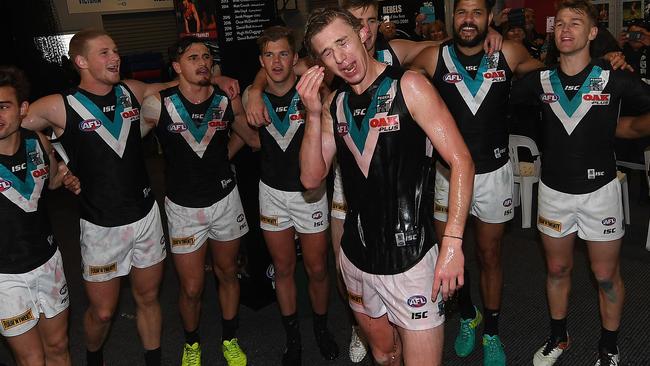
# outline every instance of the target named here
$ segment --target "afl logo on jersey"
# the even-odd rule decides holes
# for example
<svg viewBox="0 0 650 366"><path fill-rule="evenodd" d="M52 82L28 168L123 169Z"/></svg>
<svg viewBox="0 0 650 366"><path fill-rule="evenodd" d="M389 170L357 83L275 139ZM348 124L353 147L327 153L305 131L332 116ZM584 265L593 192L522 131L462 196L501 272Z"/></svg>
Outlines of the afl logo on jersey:
<svg viewBox="0 0 650 366"><path fill-rule="evenodd" d="M602 224L605 226L610 226L615 224L616 223L616 219L613 217L609 217L602 220Z"/></svg>
<svg viewBox="0 0 650 366"><path fill-rule="evenodd" d="M407 299L407 304L409 307L418 308L423 306L427 304L427 299L425 296L421 295L415 295Z"/></svg>
<svg viewBox="0 0 650 366"><path fill-rule="evenodd" d="M208 123L209 127L212 127L216 129L217 130L225 130L228 126L228 122L226 121L217 120L213 120Z"/></svg>
<svg viewBox="0 0 650 366"><path fill-rule="evenodd" d="M463 81L463 76L460 74L455 72L451 72L446 74L443 76L443 81L447 83L454 84Z"/></svg>
<svg viewBox="0 0 650 366"><path fill-rule="evenodd" d="M540 95L540 99L543 103L550 104L558 101L559 98L558 95L557 95L553 93L544 93Z"/></svg>
<svg viewBox="0 0 650 366"><path fill-rule="evenodd" d="M489 80L493 82L505 82L506 80L506 74L504 70L496 70L494 71L488 71L484 73L483 74L484 79Z"/></svg>
<svg viewBox="0 0 650 366"><path fill-rule="evenodd" d="M187 127L185 123L172 123L167 126L167 130L172 133L181 133L187 130Z"/></svg>
<svg viewBox="0 0 650 366"><path fill-rule="evenodd" d="M340 136L344 136L348 134L349 130L348 124L344 122L342 123L337 123L337 127L336 127L338 135Z"/></svg>
<svg viewBox="0 0 650 366"><path fill-rule="evenodd" d="M0 179L0 193L5 191L11 188L12 187L12 183L11 182L6 180Z"/></svg>
<svg viewBox="0 0 650 366"><path fill-rule="evenodd" d="M370 127L377 129L379 133L386 132L400 131L400 126L399 115L391 115L389 116L381 117L377 117L370 119Z"/></svg>
<svg viewBox="0 0 650 366"><path fill-rule="evenodd" d="M89 119L83 121L79 123L79 129L84 132L90 132L94 131L100 127L102 126L102 122L96 119Z"/></svg>

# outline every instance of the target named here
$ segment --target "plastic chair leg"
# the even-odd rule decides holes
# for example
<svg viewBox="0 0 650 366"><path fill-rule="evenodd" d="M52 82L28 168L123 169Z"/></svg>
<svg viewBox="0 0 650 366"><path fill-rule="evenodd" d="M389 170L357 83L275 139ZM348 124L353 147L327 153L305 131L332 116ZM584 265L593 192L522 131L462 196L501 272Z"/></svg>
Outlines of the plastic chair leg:
<svg viewBox="0 0 650 366"><path fill-rule="evenodd" d="M628 184L626 175L620 181L621 186L623 203L624 214L625 224L630 226L631 222L630 216L629 199Z"/></svg>
<svg viewBox="0 0 650 366"><path fill-rule="evenodd" d="M522 228L531 228L532 205L533 187L533 182L524 178L521 185L521 201L522 223Z"/></svg>
<svg viewBox="0 0 650 366"><path fill-rule="evenodd" d="M521 184L519 183L514 183L513 194L513 207L517 207L520 206L520 188Z"/></svg>

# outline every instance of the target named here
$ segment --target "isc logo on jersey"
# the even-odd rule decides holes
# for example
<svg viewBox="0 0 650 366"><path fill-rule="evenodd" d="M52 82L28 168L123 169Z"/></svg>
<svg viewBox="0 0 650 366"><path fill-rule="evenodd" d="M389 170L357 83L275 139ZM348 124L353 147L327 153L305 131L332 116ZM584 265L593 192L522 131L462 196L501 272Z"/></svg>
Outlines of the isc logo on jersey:
<svg viewBox="0 0 650 366"><path fill-rule="evenodd" d="M609 105L610 98L610 94L593 93L587 93L589 94L584 94L582 97L583 101L590 103L593 105Z"/></svg>
<svg viewBox="0 0 650 366"><path fill-rule="evenodd" d="M553 93L544 93L540 95L540 99L543 103L550 104L558 101L559 99L558 95L557 95Z"/></svg>
<svg viewBox="0 0 650 366"><path fill-rule="evenodd" d="M446 74L443 76L443 81L447 83L454 84L463 81L463 76L460 74L455 72L451 72Z"/></svg>
<svg viewBox="0 0 650 366"><path fill-rule="evenodd" d="M212 127L216 129L217 130L225 130L228 126L228 121L214 120L213 120L208 123L209 127Z"/></svg>
<svg viewBox="0 0 650 366"><path fill-rule="evenodd" d="M400 126L399 115L392 115L388 116L376 117L370 120L370 127L377 129L379 133L387 132L400 131Z"/></svg>
<svg viewBox="0 0 650 366"><path fill-rule="evenodd" d="M139 109L135 108L132 109L123 111L120 115L124 118L122 119L128 120L131 122L132 122L139 119Z"/></svg>
<svg viewBox="0 0 650 366"><path fill-rule="evenodd" d="M102 126L102 122L96 119L89 119L87 120L83 120L83 121L79 123L79 129L84 132L90 132L94 131L100 127Z"/></svg>
<svg viewBox="0 0 650 366"><path fill-rule="evenodd" d="M504 70L495 70L493 71L488 71L484 73L483 74L484 79L488 80L492 82L505 82L506 80L506 74Z"/></svg>
<svg viewBox="0 0 650 366"><path fill-rule="evenodd" d="M9 181L5 181L7 180L0 179L0 193L5 191L11 188L12 187L12 183Z"/></svg>
<svg viewBox="0 0 650 366"><path fill-rule="evenodd" d="M185 123L172 123L167 126L167 130L172 133L181 133L187 130L188 129Z"/></svg>

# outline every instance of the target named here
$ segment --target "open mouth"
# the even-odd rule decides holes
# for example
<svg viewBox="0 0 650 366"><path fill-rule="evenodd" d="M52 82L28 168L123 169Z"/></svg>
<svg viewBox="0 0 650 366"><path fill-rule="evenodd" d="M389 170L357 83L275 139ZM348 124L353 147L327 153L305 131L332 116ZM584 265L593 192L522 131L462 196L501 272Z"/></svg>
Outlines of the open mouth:
<svg viewBox="0 0 650 366"><path fill-rule="evenodd" d="M356 70L356 62L352 62L345 67L340 67L339 69L343 74L344 75L349 76L354 74Z"/></svg>
<svg viewBox="0 0 650 366"><path fill-rule="evenodd" d="M117 65L109 65L107 68L107 70L114 73L118 73L119 71L119 64L115 64Z"/></svg>
<svg viewBox="0 0 650 366"><path fill-rule="evenodd" d="M475 35L478 31L477 27L473 26L464 26L460 28L460 34L464 37L470 37Z"/></svg>
<svg viewBox="0 0 650 366"><path fill-rule="evenodd" d="M196 72L197 75L204 76L208 76L209 74L209 70L205 67L200 67Z"/></svg>

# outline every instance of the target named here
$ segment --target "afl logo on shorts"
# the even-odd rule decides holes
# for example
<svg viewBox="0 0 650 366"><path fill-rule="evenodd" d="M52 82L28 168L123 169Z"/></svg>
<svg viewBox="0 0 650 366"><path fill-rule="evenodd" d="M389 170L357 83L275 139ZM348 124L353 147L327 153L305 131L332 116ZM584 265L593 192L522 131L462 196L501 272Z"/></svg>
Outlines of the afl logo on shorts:
<svg viewBox="0 0 650 366"><path fill-rule="evenodd" d="M559 97L556 94L552 93L545 93L540 95L540 99L543 103L550 104L558 101Z"/></svg>
<svg viewBox="0 0 650 366"><path fill-rule="evenodd" d="M79 129L84 132L90 132L94 131L100 127L102 126L102 122L96 119L89 119L83 121L79 123Z"/></svg>
<svg viewBox="0 0 650 366"><path fill-rule="evenodd" d="M228 122L226 121L217 120L213 120L208 123L209 127L213 127L214 128L217 130L224 130L227 128L228 124Z"/></svg>
<svg viewBox="0 0 650 366"><path fill-rule="evenodd" d="M347 135L349 131L348 128L348 124L344 122L342 123L337 123L337 134L338 132L339 136L343 136Z"/></svg>
<svg viewBox="0 0 650 366"><path fill-rule="evenodd" d="M167 126L167 130L172 133L181 133L187 130L188 129L185 123L173 123Z"/></svg>
<svg viewBox="0 0 650 366"><path fill-rule="evenodd" d="M615 224L616 223L616 219L613 217L609 217L602 220L602 224L605 226L610 226Z"/></svg>
<svg viewBox="0 0 650 366"><path fill-rule="evenodd" d="M414 308L419 308L427 304L427 299L425 296L421 295L415 295L407 299L407 305Z"/></svg>
<svg viewBox="0 0 650 366"><path fill-rule="evenodd" d="M504 199L503 206L506 207L510 207L512 204L512 200L513 199L509 198L505 200Z"/></svg>
<svg viewBox="0 0 650 366"><path fill-rule="evenodd" d="M6 180L0 179L0 193L5 191L11 188L12 187L12 183L11 182Z"/></svg>
<svg viewBox="0 0 650 366"><path fill-rule="evenodd" d="M321 219L323 217L323 213L321 211L317 211L312 214L312 218L315 220Z"/></svg>
<svg viewBox="0 0 650 366"><path fill-rule="evenodd" d="M455 72L451 72L446 74L443 76L443 81L447 83L454 84L463 81L463 76L460 74Z"/></svg>

